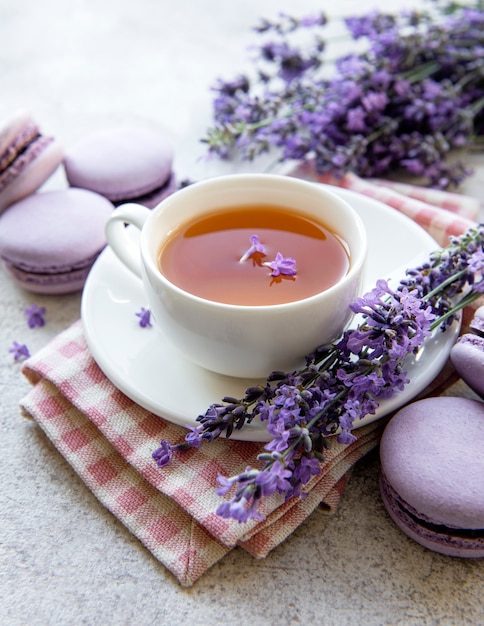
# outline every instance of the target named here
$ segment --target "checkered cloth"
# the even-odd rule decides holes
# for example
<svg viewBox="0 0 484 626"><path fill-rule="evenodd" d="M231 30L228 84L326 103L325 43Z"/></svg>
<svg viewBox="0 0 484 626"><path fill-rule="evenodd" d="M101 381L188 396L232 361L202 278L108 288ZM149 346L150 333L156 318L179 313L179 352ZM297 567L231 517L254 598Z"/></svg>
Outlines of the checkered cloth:
<svg viewBox="0 0 484 626"><path fill-rule="evenodd" d="M349 446L333 443L319 474L307 486L307 498L286 501L277 493L265 501L261 512L267 517L263 522L251 521L243 524L217 516L215 511L221 500L215 493L217 475L231 476L244 471L247 465L258 466L257 457L263 444L242 441L220 440L175 456L170 465L160 470L150 456L162 438L175 443L184 440L185 430L141 408L120 392L103 374L89 353L80 322L76 322L25 363L22 371L34 387L21 402L22 413L35 421L96 496L184 586L190 586L210 567L237 545L257 558L262 558L283 541L319 506L331 513L336 509L354 464L378 444L386 420L380 420L355 431L358 440ZM425 394L435 395L455 377L450 367L445 369ZM460 223L459 211L452 212L429 204L428 211L451 214L456 224ZM470 201L462 198L467 220L476 219L478 204L472 217L467 211Z"/></svg>
<svg viewBox="0 0 484 626"><path fill-rule="evenodd" d="M310 161L296 165L288 175L333 185L351 190L380 201L403 213L420 225L442 246L447 245L449 235L459 235L475 224L479 211L479 203L477 199L459 194L447 192L380 179L363 179L352 173L348 173L339 178L331 174L316 175Z"/></svg>

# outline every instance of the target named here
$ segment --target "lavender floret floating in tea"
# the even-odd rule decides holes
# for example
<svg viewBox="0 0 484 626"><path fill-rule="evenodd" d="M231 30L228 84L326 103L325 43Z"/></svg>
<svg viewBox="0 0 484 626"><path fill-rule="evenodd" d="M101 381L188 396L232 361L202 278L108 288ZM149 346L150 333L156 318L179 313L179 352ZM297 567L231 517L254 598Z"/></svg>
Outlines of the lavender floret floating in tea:
<svg viewBox="0 0 484 626"><path fill-rule="evenodd" d="M240 264L246 261L251 257L256 254L263 255L261 256L266 256L265 247L261 242L258 235L256 233L250 237L250 246L247 250L242 256L239 260Z"/></svg>
<svg viewBox="0 0 484 626"><path fill-rule="evenodd" d="M360 17L350 17L343 21L349 36L358 41L358 52L332 59L331 40L324 37L332 24L322 15L299 19L285 14L275 21L264 20L254 29L262 39L259 46L254 46L256 53L254 77L241 75L232 80L219 80L214 89L213 124L203 139L210 154L225 158L236 157L252 160L264 153L275 152L280 161L311 160L317 173L341 176L349 171L364 177L377 177L402 170L439 189L457 185L471 173L462 161L446 160L451 151L479 145L483 138L484 118L484 14L482 0L476 0L467 6L434 0L427 11L407 10L397 15L374 11ZM303 47L294 39L303 29L306 43Z"/></svg>
<svg viewBox="0 0 484 626"><path fill-rule="evenodd" d="M297 272L296 265L296 260L291 257L284 257L281 252L277 252L275 259L272 261L263 262L262 265L267 267L271 269L271 276L276 277L281 276L287 276L292 277L296 276Z"/></svg>
<svg viewBox="0 0 484 626"><path fill-rule="evenodd" d="M222 434L229 438L234 430L242 428L257 418L266 424L271 439L258 457L262 469L248 468L243 474L229 478L219 477L218 494L224 495L233 488L236 492L231 500L220 505L217 514L243 522L261 517L258 509L261 499L278 492L287 498L304 495L302 490L312 476L319 473L325 449L330 444L329 435L336 435L338 444L349 444L355 440L352 430L355 424L366 415L375 414L381 400L392 396L409 382L405 370L405 357L416 352L433 331L444 333L457 317L459 311L484 294L484 224L479 224L460 237L451 237L448 246L431 254L427 262L409 271L394 289L384 280L378 280L373 290L356 300L350 308L363 319L355 328L346 330L336 343L318 347L306 360L306 366L294 372L271 372L264 384L248 388L243 399L227 397L209 407L205 413L197 418L199 425L190 427L184 442L177 444L163 441L152 456L161 468L168 464L174 453L212 441Z"/></svg>
<svg viewBox="0 0 484 626"><path fill-rule="evenodd" d="M295 276L297 272L296 267L296 260L291 257L284 257L281 252L277 252L274 261L265 261L260 264L271 269L271 276L276 277L281 276ZM266 256L265 247L261 242L259 236L255 234L250 237L250 241L251 245L247 251L243 254L239 261L240 262L244 262L256 255L262 257Z"/></svg>

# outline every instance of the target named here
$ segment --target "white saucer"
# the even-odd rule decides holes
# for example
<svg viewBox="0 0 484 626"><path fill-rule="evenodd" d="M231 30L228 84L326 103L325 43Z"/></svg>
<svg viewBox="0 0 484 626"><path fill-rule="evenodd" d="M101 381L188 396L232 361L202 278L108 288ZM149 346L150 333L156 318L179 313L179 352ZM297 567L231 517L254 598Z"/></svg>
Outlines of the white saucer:
<svg viewBox="0 0 484 626"><path fill-rule="evenodd" d="M192 363L173 347L160 328L141 328L135 313L147 305L140 281L118 261L110 249L106 248L95 263L88 277L82 296L81 313L86 339L92 355L110 381L135 402L157 415L182 426L195 425L197 416L204 413L209 406L225 396L243 397L246 388L258 382L251 379L237 379L209 372ZM372 288L379 278L402 278L405 269L416 266L432 251L438 248L436 242L420 227L408 218L378 202L346 190L331 187L332 191L351 203L361 215L367 229L369 242L368 289ZM416 359L409 360L406 370L411 381L402 392L398 392L390 399L382 402L376 414L362 419L355 426L362 426L380 418L411 400L432 381L444 365L459 330L457 323L449 331L437 334L428 340ZM252 441L267 441L269 437L263 424L255 422L234 433L231 438Z"/></svg>

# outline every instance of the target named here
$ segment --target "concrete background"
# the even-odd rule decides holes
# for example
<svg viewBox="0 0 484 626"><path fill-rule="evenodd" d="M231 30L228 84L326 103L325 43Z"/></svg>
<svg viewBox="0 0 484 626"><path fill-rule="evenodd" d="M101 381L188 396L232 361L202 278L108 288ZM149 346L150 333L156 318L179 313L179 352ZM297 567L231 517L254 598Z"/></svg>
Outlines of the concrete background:
<svg viewBox="0 0 484 626"><path fill-rule="evenodd" d="M378 453L374 452L357 465L339 511L331 519L318 510L288 540L265 559L257 562L242 550L234 550L190 589L185 590L99 503L35 426L20 418L18 402L30 388L7 351L14 339L27 343L33 353L79 317L80 294L60 297L34 296L16 287L2 271L0 275L0 369L1 417L0 456L2 483L0 494L0 623L7 625L183 625L230 624L258 626L301 624L350 625L415 624L442 625L483 624L484 562L477 560L455 560L425 550L402 534L385 513L378 491ZM211 174L248 169L248 165L208 163L201 158L205 151L199 141L211 121L211 85L217 77L229 78L250 67L248 47L254 40L250 29L262 16L275 17L280 10L305 14L322 8L343 15L378 6L392 10L418 2L341 0L335 5L315 0L175 0L69 0L18 0L14 3L0 0L0 119L20 108L28 108L46 134L53 134L67 147L85 134L99 128L135 123L166 132L176 149L175 169L180 178L198 179ZM22 310L32 302L48 307L48 323L43 329L27 329ZM480 157L473 157L477 172L463 189L481 198L484 187ZM62 170L56 173L45 188L65 186ZM472 396L463 383L450 392Z"/></svg>

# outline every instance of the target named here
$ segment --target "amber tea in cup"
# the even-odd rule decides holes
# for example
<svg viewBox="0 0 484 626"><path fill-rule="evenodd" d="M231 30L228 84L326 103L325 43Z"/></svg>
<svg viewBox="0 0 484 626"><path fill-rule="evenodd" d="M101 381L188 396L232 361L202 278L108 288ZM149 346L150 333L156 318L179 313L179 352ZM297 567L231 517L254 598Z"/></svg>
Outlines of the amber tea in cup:
<svg viewBox="0 0 484 626"><path fill-rule="evenodd" d="M158 257L158 267L168 280L182 289L202 298L228 304L255 306L280 304L304 299L326 290L336 284L348 271L350 262L348 246L340 237L315 220L297 213L286 207L258 205L232 207L219 210L182 225L171 234L161 247ZM270 263L278 253L295 260L294 272L274 276ZM258 237L263 252L258 251L245 255L254 234Z"/></svg>

